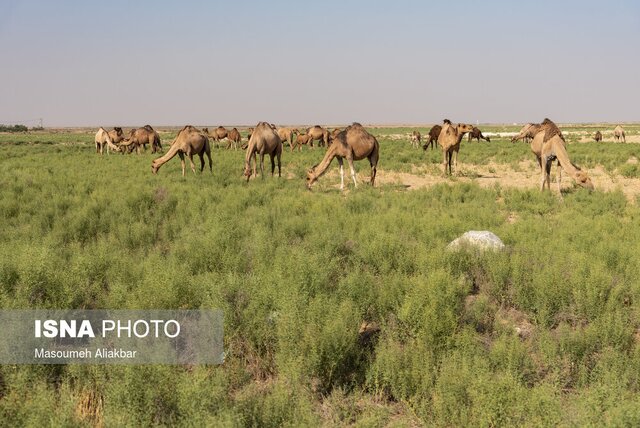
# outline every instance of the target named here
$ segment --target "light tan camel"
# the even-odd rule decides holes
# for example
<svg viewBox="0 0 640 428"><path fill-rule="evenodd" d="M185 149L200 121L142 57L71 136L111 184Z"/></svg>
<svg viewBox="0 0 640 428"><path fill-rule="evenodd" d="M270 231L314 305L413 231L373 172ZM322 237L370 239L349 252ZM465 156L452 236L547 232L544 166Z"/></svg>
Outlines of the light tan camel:
<svg viewBox="0 0 640 428"><path fill-rule="evenodd" d="M557 159L559 165L558 184L558 191L560 195L561 177L561 169L563 169L582 187L593 190L594 186L587 174L570 161L566 148L566 142L559 128L550 120L545 118L541 125L541 129L534 137L531 143L532 147L542 144L541 155L541 190L544 190L544 184L547 183L547 189L550 189L550 170L552 161Z"/></svg>
<svg viewBox="0 0 640 428"><path fill-rule="evenodd" d="M277 133L281 140L283 144L288 141L291 151L293 151L294 145L294 136L298 135L298 130L294 128L284 127L282 127L277 129Z"/></svg>
<svg viewBox="0 0 640 428"><path fill-rule="evenodd" d="M553 160L557 160L557 182L558 192L561 196L561 190L562 168L581 186L589 189L593 189L593 185L587 174L571 162L566 151L566 143L562 134L558 127L550 120L545 118L543 122L539 124L528 124L523 127L519 134L512 138L512 142L526 138L531 138L531 150L535 156L541 171L541 176L540 189L544 190L545 182L547 185L547 189L550 189L550 171Z"/></svg>
<svg viewBox="0 0 640 428"><path fill-rule="evenodd" d="M540 126L540 124L526 123L521 129L517 135L511 138L511 142L513 143L518 140L523 140L524 143L530 144L533 137L538 129L536 127Z"/></svg>
<svg viewBox="0 0 640 428"><path fill-rule="evenodd" d="M461 141L465 133L469 132L473 129L473 125L460 123L454 126L449 120L445 119L440 133L437 140L443 151L443 162L444 174L447 174L447 168L450 175L452 174L452 160L457 173L457 159Z"/></svg>
<svg viewBox="0 0 640 428"><path fill-rule="evenodd" d="M230 149L232 146L235 151L240 145L241 141L241 136L238 130L234 126L234 128L227 132L228 146L225 148Z"/></svg>
<svg viewBox="0 0 640 428"><path fill-rule="evenodd" d="M361 159L368 158L371 166L371 175L370 184L374 186L379 156L379 144L376 138L365 130L359 123L353 123L335 137L333 143L328 149L323 159L320 163L309 170L307 174L307 186L310 189L314 182L325 173L334 158L337 158L340 168L341 185L339 189L344 190L344 175L343 158L346 158L350 168L351 174L355 187L357 187L356 175L353 162Z"/></svg>
<svg viewBox="0 0 640 428"><path fill-rule="evenodd" d="M442 127L442 126L437 124L432 127L429 131L428 136L428 140L423 147L425 151L430 145L432 150L433 149L435 144L441 131Z"/></svg>
<svg viewBox="0 0 640 428"><path fill-rule="evenodd" d="M273 176L275 168L275 162L274 158L277 157L278 171L278 176L281 177L281 164L282 142L276 131L272 128L270 124L266 122L259 122L256 126L251 135L245 155L245 166L244 173L248 182L252 174L257 177L256 168L257 161L255 155L260 154L260 169L263 180L264 178L264 155L267 154L270 156L271 164L271 175Z"/></svg>
<svg viewBox="0 0 640 428"><path fill-rule="evenodd" d="M620 142L621 139L623 143L626 143L625 133L623 128L619 125L617 125L614 130L614 142Z"/></svg>
<svg viewBox="0 0 640 428"><path fill-rule="evenodd" d="M138 154L140 154L140 146L146 151L146 145L150 144L152 153L162 152L162 147L159 135L150 125L146 125L143 127L130 130L127 138L120 143L120 146L125 148L127 152L131 153L135 149Z"/></svg>
<svg viewBox="0 0 640 428"><path fill-rule="evenodd" d="M322 127L316 124L314 127L308 128L306 134L312 137L312 141L310 143L310 147L313 147L313 140L319 140L319 146L329 146L329 133L327 129Z"/></svg>
<svg viewBox="0 0 640 428"><path fill-rule="evenodd" d="M193 161L193 155L196 154L200 157L201 166L200 171L202 172L205 165L204 154L207 155L211 172L212 172L212 163L210 146L208 137L196 128L192 126L187 125L179 132L166 154L152 161L152 173L156 174L160 167L178 154L181 160L182 172L182 176L185 177L185 164L184 155L186 154L189 158L192 170L195 174L195 165Z"/></svg>
<svg viewBox="0 0 640 428"><path fill-rule="evenodd" d="M419 148L419 147L421 140L421 135L419 131L417 130L413 130L411 135L410 140L411 143L413 148Z"/></svg>
<svg viewBox="0 0 640 428"><path fill-rule="evenodd" d="M103 128L101 126L95 135L95 139L96 153L102 154L105 146L107 150L107 154L110 154L110 150L113 150L120 153L121 149L117 145L123 138L123 130L119 127L115 127L114 130L108 132Z"/></svg>

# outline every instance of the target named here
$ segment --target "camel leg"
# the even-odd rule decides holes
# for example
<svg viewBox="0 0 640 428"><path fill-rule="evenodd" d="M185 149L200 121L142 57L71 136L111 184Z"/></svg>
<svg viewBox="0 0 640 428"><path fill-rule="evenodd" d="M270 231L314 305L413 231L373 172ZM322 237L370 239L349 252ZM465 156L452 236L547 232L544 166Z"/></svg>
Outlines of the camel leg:
<svg viewBox="0 0 640 428"><path fill-rule="evenodd" d="M208 151L207 149L206 154L208 158L209 167L212 174L212 159L211 154L209 149Z"/></svg>
<svg viewBox="0 0 640 428"><path fill-rule="evenodd" d="M264 153L260 153L260 169L262 178L264 179Z"/></svg>
<svg viewBox="0 0 640 428"><path fill-rule="evenodd" d="M199 156L201 165L200 170L201 174L203 172L205 164L204 157L204 153L200 153Z"/></svg>
<svg viewBox="0 0 640 428"><path fill-rule="evenodd" d="M277 162L279 174L278 176L281 177L281 152L280 150L277 154Z"/></svg>
<svg viewBox="0 0 640 428"><path fill-rule="evenodd" d="M558 193L562 198L561 189L562 169L562 167L558 161L556 171L557 169L557 183Z"/></svg>
<svg viewBox="0 0 640 428"><path fill-rule="evenodd" d="M273 177L275 169L275 156L272 152L270 155L269 153L271 164L271 176Z"/></svg>
<svg viewBox="0 0 640 428"><path fill-rule="evenodd" d="M373 188L373 185L374 187L377 170L378 154L374 152L369 158L371 169L371 176L370 183Z"/></svg>
<svg viewBox="0 0 640 428"><path fill-rule="evenodd" d="M347 160L349 165L352 178L354 183L354 187L358 188L357 187L356 174L355 172L353 160L350 156Z"/></svg>
<svg viewBox="0 0 640 428"><path fill-rule="evenodd" d="M343 161L341 157L337 157L337 158L339 165L340 174L341 182L340 191L344 190L344 170Z"/></svg>
<svg viewBox="0 0 640 428"><path fill-rule="evenodd" d="M257 156L256 152L253 152L251 156L250 162L252 165L252 170L253 176L257 177Z"/></svg>
<svg viewBox="0 0 640 428"><path fill-rule="evenodd" d="M195 169L195 163L193 161L193 153L189 153L188 156L190 162L190 166L194 174L195 174L196 170Z"/></svg>
<svg viewBox="0 0 640 428"><path fill-rule="evenodd" d="M182 174L183 178L185 175L185 163L184 154L181 152L179 152L179 156L181 161Z"/></svg>

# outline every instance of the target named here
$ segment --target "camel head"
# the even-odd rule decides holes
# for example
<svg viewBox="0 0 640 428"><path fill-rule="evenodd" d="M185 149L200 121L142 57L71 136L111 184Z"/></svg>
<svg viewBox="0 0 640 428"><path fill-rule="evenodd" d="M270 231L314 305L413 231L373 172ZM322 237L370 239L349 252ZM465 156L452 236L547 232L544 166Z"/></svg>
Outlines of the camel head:
<svg viewBox="0 0 640 428"><path fill-rule="evenodd" d="M159 167L156 162L157 161L153 161L151 166L152 172L154 175L157 174Z"/></svg>
<svg viewBox="0 0 640 428"><path fill-rule="evenodd" d="M574 177L578 185L589 190L594 190L594 186L591 180L585 171L577 170L576 173L575 177Z"/></svg>
<svg viewBox="0 0 640 428"><path fill-rule="evenodd" d="M318 178L315 173L315 169L317 165L316 165L307 171L306 181L307 179L307 187L309 190Z"/></svg>
<svg viewBox="0 0 640 428"><path fill-rule="evenodd" d="M461 123L460 122L457 126L457 130L459 134L470 132L473 130L473 125Z"/></svg>

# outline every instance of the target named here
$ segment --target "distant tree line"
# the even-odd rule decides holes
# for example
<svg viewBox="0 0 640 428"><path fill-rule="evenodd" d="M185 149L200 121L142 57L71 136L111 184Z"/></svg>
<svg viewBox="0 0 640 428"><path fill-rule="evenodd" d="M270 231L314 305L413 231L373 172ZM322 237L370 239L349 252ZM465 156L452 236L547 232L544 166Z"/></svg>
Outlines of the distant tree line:
<svg viewBox="0 0 640 428"><path fill-rule="evenodd" d="M0 124L0 132L25 132L29 130L28 126L22 125L4 125ZM34 127L30 129L33 130L41 130L44 128L40 127Z"/></svg>

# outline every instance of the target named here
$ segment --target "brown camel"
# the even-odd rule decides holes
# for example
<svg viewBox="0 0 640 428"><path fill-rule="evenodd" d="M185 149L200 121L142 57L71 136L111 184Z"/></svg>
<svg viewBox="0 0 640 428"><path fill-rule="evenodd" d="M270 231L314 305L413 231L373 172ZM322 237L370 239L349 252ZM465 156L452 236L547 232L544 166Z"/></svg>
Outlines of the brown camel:
<svg viewBox="0 0 640 428"><path fill-rule="evenodd" d="M432 150L433 149L435 144L441 131L442 127L442 126L437 124L432 127L429 131L428 136L428 140L424 146L422 147L425 151L430 145Z"/></svg>
<svg viewBox="0 0 640 428"><path fill-rule="evenodd" d="M614 130L614 142L620 142L621 139L623 143L626 143L625 133L623 128L619 125L617 125Z"/></svg>
<svg viewBox="0 0 640 428"><path fill-rule="evenodd" d="M322 127L318 125L316 125L307 129L306 134L312 137L312 141L310 143L310 147L313 147L313 140L319 140L319 146L329 146L329 134L327 129Z"/></svg>
<svg viewBox="0 0 640 428"><path fill-rule="evenodd" d="M162 152L162 147L159 135L150 125L144 125L146 126L136 129L131 129L129 132L128 137L121 142L120 146L125 148L127 152L131 153L135 149L138 154L140 154L140 146L146 151L146 145L150 144L152 153Z"/></svg>
<svg viewBox="0 0 640 428"><path fill-rule="evenodd" d="M312 144L313 140L312 137L306 134L298 134L296 137L294 145L292 149L292 152L296 147L300 151L302 151L302 145Z"/></svg>
<svg viewBox="0 0 640 428"><path fill-rule="evenodd" d="M217 148L218 147L220 142L224 139L228 137L228 131L225 127L221 126L218 126L210 135L213 140L216 144Z"/></svg>
<svg viewBox="0 0 640 428"><path fill-rule="evenodd" d="M152 173L156 174L160 167L178 154L181 160L182 172L182 176L185 177L185 164L184 155L186 154L189 158L192 170L195 174L195 165L193 161L193 155L197 154L200 157L201 165L200 171L203 171L205 163L204 158L204 153L208 157L210 169L212 173L212 163L210 146L208 137L199 130L191 125L187 125L179 132L166 154L153 160L152 165Z"/></svg>
<svg viewBox="0 0 640 428"><path fill-rule="evenodd" d="M240 145L241 143L241 136L238 130L234 126L234 128L227 132L228 146L225 148L230 149L232 146L235 151Z"/></svg>
<svg viewBox="0 0 640 428"><path fill-rule="evenodd" d="M277 133L283 144L288 141L290 148L292 152L294 148L294 136L298 134L298 130L294 128L285 127L277 128Z"/></svg>
<svg viewBox="0 0 640 428"><path fill-rule="evenodd" d="M107 132L102 126L95 134L95 139L96 153L100 153L102 156L105 145L107 149L107 154L110 154L110 149L120 153L121 149L117 146L122 140L124 138L122 128L118 127L114 127L112 131Z"/></svg>
<svg viewBox="0 0 640 428"><path fill-rule="evenodd" d="M601 142L603 138L602 137L602 133L599 131L598 130L595 134L594 139L596 142Z"/></svg>
<svg viewBox="0 0 640 428"><path fill-rule="evenodd" d="M410 139L410 141L412 145L412 147L417 148L419 147L421 140L421 135L419 131L417 130L413 130Z"/></svg>
<svg viewBox="0 0 640 428"><path fill-rule="evenodd" d="M540 124L526 123L521 129L517 135L512 137L511 142L513 143L518 140L523 140L524 143L530 144L533 137L538 130Z"/></svg>
<svg viewBox="0 0 640 428"><path fill-rule="evenodd" d="M263 180L264 178L264 155L267 154L270 156L271 164L271 175L273 176L275 168L275 163L274 158L277 157L278 169L278 176L281 177L281 164L282 142L277 132L273 129L269 123L265 122L259 122L256 126L251 135L245 156L245 168L244 173L248 182L252 174L257 177L256 168L257 161L255 155L260 154L260 169Z"/></svg>
<svg viewBox="0 0 640 428"><path fill-rule="evenodd" d="M468 142L470 142L474 139L476 139L479 144L480 139L482 139L488 142L490 142L490 138L483 135L480 129L474 126L472 130L470 132L469 131Z"/></svg>
<svg viewBox="0 0 640 428"><path fill-rule="evenodd" d="M457 159L461 141L465 133L469 132L473 129L473 125L460 123L454 126L449 120L445 119L440 133L438 137L438 143L441 147L443 151L443 162L444 174L447 174L447 168L450 175L452 173L452 160L457 172Z"/></svg>
<svg viewBox="0 0 640 428"><path fill-rule="evenodd" d="M354 182L354 186L357 187L356 175L353 162L361 159L368 158L371 166L371 175L370 184L374 186L379 156L379 144L376 138L365 130L359 123L354 123L337 135L333 143L328 149L322 161L317 165L311 168L307 174L307 186L310 189L314 182L325 173L334 158L337 158L340 168L341 185L339 189L344 190L344 177L343 158L346 158L350 168L352 178Z"/></svg>

